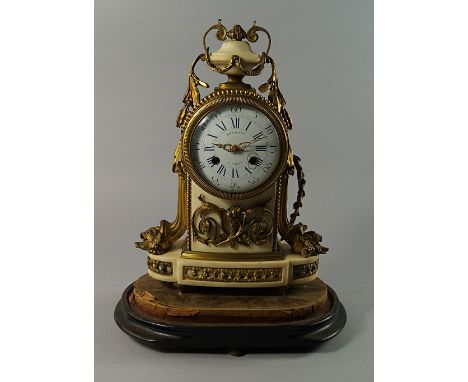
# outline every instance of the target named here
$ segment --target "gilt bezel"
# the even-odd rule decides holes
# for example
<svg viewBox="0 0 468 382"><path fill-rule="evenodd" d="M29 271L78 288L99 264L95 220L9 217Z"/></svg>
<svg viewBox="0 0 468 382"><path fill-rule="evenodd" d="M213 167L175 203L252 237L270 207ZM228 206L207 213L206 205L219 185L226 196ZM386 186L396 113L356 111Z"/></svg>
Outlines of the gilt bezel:
<svg viewBox="0 0 468 382"><path fill-rule="evenodd" d="M183 163L188 173L195 183L207 192L215 196L225 199L246 199L257 195L270 188L273 184L284 171L286 167L289 147L289 143L287 131L287 124L282 117L273 104L253 90L217 90L204 98L197 107L187 115L182 126L183 132L182 146L183 150ZM210 112L218 108L230 104L244 104L258 109L262 112L272 121L280 140L280 157L277 167L269 178L257 187L249 191L236 193L221 190L206 181L198 172L191 160L191 141L193 133L199 122Z"/></svg>

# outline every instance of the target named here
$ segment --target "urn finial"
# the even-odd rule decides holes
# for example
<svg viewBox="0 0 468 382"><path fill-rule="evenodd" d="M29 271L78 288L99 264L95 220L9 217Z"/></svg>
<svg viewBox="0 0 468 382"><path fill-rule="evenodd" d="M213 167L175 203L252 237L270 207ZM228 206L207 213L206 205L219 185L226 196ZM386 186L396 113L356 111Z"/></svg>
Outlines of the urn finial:
<svg viewBox="0 0 468 382"><path fill-rule="evenodd" d="M205 60L212 71L231 76L253 76L261 73L267 61L269 51L271 43L271 39L268 31L261 27L257 26L255 21L250 29L246 32L240 25L236 24L229 31L222 23L220 18L217 24L210 27L205 33L203 37L203 45L205 52ZM258 31L264 32L268 38L268 45L267 50L259 54L252 51L250 44L258 40ZM206 37L211 30L217 30L216 36L219 41L223 41L222 46L216 51L210 54L210 48L206 46Z"/></svg>

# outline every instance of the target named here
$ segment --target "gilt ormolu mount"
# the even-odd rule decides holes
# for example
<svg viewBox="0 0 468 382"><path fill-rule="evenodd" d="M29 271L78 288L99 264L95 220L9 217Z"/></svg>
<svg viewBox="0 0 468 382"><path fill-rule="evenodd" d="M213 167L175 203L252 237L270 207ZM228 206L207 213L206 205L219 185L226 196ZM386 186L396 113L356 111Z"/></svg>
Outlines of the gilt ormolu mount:
<svg viewBox="0 0 468 382"><path fill-rule="evenodd" d="M304 196L305 178L299 157L293 154L289 139L292 123L285 107L286 102L279 88L275 63L269 54L271 41L269 32L255 24L246 32L239 24L228 30L219 22L207 30L203 37L203 53L197 56L189 71L188 86L175 124L182 132L174 153L173 170L178 176L178 206L175 221L162 220L159 225L145 230L135 246L147 252L147 273L127 288L115 310L116 323L127 333L141 342L163 349L189 349L250 351L256 349L306 349L337 334L344 326L346 313L336 294L317 277L320 256L329 250L321 244L322 237L297 220ZM216 89L201 100L199 87L210 87L194 73L198 62L205 62L211 70L228 76ZM269 78L257 91L268 94L266 99L244 81L243 77L260 75L268 65L272 69ZM287 215L287 191L289 178L295 174L297 178L298 191L292 214ZM249 45L259 40L259 32L263 32L268 40L267 49L260 54L254 53ZM216 38L223 43L218 50L212 53L206 43L206 36L216 30Z"/></svg>

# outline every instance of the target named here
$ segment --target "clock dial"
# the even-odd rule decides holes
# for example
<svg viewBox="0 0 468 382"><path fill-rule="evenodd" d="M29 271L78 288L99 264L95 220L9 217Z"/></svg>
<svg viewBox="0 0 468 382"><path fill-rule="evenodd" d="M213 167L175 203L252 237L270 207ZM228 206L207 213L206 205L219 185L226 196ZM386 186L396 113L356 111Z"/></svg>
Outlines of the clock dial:
<svg viewBox="0 0 468 382"><path fill-rule="evenodd" d="M208 183L220 190L233 193L241 193L250 191L258 187L268 180L273 174L278 165L281 151L280 142L277 130L270 119L258 109L244 104L231 104L217 108L206 115L195 128L191 138L190 149L192 163L199 175Z"/></svg>

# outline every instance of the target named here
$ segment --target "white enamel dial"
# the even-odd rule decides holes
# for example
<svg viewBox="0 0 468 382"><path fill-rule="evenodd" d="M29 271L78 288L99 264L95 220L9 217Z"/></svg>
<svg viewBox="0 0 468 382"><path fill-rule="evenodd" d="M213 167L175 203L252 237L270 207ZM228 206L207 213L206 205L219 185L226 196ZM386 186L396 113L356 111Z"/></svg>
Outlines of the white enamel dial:
<svg viewBox="0 0 468 382"><path fill-rule="evenodd" d="M281 150L278 133L271 120L259 110L251 106L240 104L232 104L217 108L206 115L195 128L191 138L190 147L192 164L198 173L203 179L214 187L223 191L235 193L241 193L250 191L260 186L272 176L279 162Z"/></svg>

